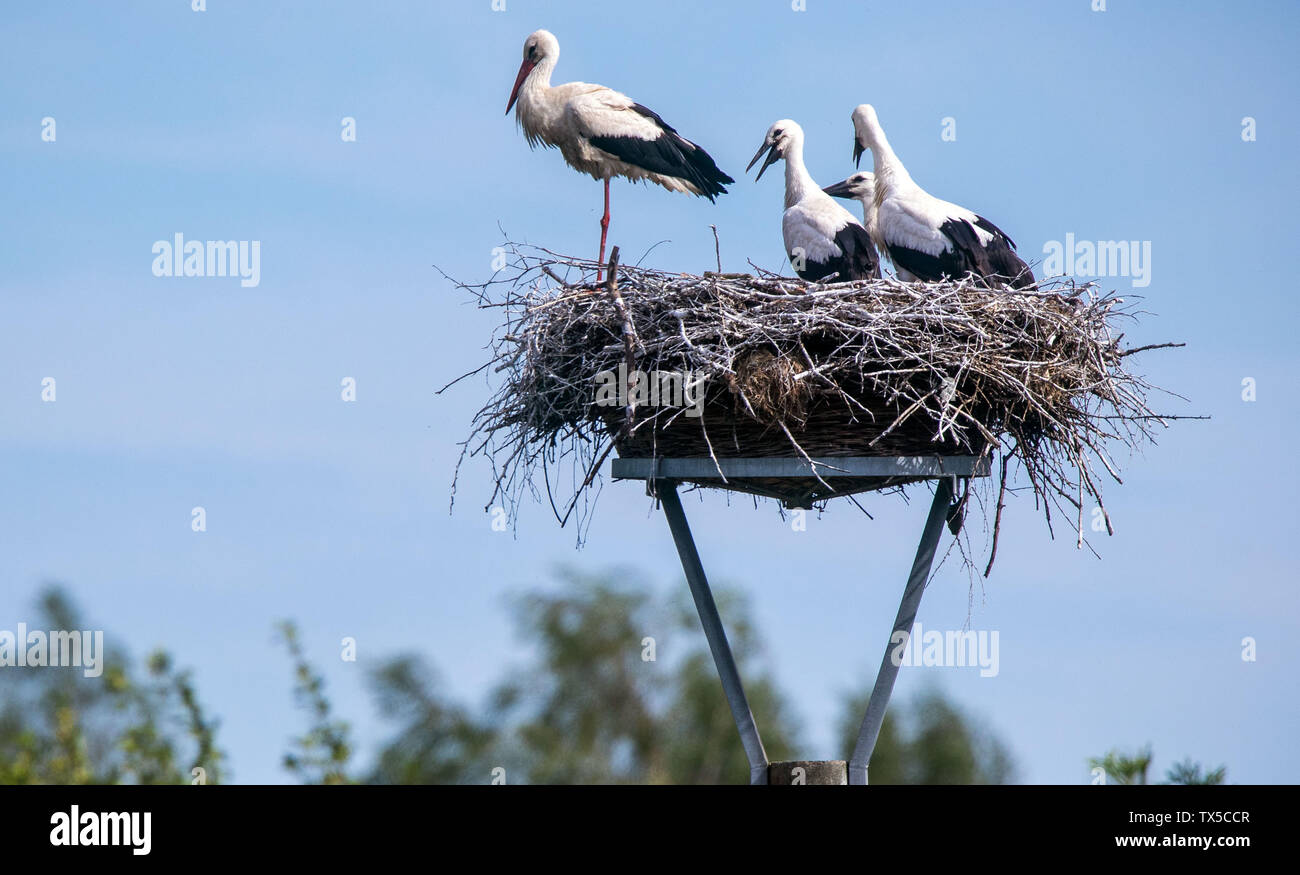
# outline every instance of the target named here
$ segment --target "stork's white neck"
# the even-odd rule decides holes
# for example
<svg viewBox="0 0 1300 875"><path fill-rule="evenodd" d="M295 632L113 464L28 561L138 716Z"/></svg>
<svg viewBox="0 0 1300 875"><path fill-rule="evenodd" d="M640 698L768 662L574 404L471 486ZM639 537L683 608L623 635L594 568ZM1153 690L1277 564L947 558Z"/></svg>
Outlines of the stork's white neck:
<svg viewBox="0 0 1300 875"><path fill-rule="evenodd" d="M863 221L864 225L869 231L872 230L875 223L875 216L877 212L877 207L873 190L872 195L858 198L863 210Z"/></svg>
<svg viewBox="0 0 1300 875"><path fill-rule="evenodd" d="M526 95L535 98L541 96L551 88L551 78L557 62L557 58L547 56L537 63L526 78L521 89L521 99Z"/></svg>
<svg viewBox="0 0 1300 875"><path fill-rule="evenodd" d="M892 148L883 130L877 121L873 118L868 123L865 130L867 144L873 155L875 183L875 200L878 204L883 196L890 191L916 185Z"/></svg>
<svg viewBox="0 0 1300 875"><path fill-rule="evenodd" d="M821 191L807 170L803 158L803 139L796 139L791 142L784 155L785 165L785 208L789 208L800 201L811 191Z"/></svg>
<svg viewBox="0 0 1300 875"><path fill-rule="evenodd" d="M520 89L516 111L517 121L532 144L539 140L553 145L556 140L555 128L562 118L562 107L558 101L552 99L551 77L558 60L554 57L544 57L528 74Z"/></svg>

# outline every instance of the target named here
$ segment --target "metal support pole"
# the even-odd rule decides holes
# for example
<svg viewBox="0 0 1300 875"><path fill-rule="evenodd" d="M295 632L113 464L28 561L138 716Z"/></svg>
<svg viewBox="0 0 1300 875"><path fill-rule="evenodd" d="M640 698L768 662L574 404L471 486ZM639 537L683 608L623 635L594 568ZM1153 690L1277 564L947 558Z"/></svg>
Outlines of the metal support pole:
<svg viewBox="0 0 1300 875"><path fill-rule="evenodd" d="M768 762L755 721L746 698L736 664L710 589L683 510L675 480L655 480L655 491L664 509L715 664L750 766L750 784L768 784Z"/></svg>
<svg viewBox="0 0 1300 875"><path fill-rule="evenodd" d="M895 638L899 632L910 634L929 575L953 494L952 478L945 477L937 481L933 500L894 625L849 765L849 784L866 785L869 762L878 738L899 667L892 657L896 647Z"/></svg>

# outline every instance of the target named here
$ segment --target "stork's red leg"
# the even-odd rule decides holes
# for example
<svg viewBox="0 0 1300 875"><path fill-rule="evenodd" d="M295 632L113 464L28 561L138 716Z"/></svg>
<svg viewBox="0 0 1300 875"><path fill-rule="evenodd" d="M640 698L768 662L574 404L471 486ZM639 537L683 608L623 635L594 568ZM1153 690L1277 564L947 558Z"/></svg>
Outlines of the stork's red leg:
<svg viewBox="0 0 1300 875"><path fill-rule="evenodd" d="M603 267L605 260L605 252L607 231L610 223L610 181L607 177L604 181L604 213L600 222L601 231L600 248L598 263ZM601 282L603 277L603 272L598 269L597 282Z"/></svg>

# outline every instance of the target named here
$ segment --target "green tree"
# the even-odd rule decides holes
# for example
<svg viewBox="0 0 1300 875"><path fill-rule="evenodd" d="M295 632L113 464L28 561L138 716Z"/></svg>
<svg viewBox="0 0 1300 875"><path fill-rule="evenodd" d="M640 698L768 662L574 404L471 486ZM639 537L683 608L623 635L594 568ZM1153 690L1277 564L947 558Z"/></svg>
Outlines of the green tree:
<svg viewBox="0 0 1300 875"><path fill-rule="evenodd" d="M454 703L443 691L435 670L419 656L399 654L368 675L379 713L393 730L370 768L354 773L351 727L334 713L323 675L311 664L294 623L279 623L276 630L290 657L294 699L308 716L305 732L290 739L284 768L303 783L487 783L503 768L510 783L745 783L749 769L696 614L683 586L664 598L629 574L591 575L566 570L551 589L520 595L511 606L516 627L531 656L495 687L479 712ZM109 650L101 678L86 678L78 668L0 673L0 783L183 783L201 765L209 783L226 778L215 722L202 709L189 671L177 671L167 653L155 652L137 669L121 650ZM872 783L980 783L1008 780L1011 764L1003 746L935 692L886 718L872 764ZM797 727L791 709L764 662L762 642L743 597L721 588L716 599L771 760L797 756ZM53 589L41 599L42 624L51 629L87 629L62 593ZM842 733L850 750L866 701L859 696L849 707ZM1183 779L1215 780L1190 765L1177 767Z"/></svg>
<svg viewBox="0 0 1300 875"><path fill-rule="evenodd" d="M225 776L225 756L216 743L217 724L200 705L190 672L176 670L169 655L161 650L150 653L141 672L122 649L108 644L102 656L102 675L88 678L81 667L47 667L0 671L0 784L189 784L193 768L202 768L207 783L219 783ZM90 630L61 588L51 586L40 595L34 627L52 630Z"/></svg>
<svg viewBox="0 0 1300 875"><path fill-rule="evenodd" d="M1180 762L1175 764L1167 771L1165 783L1180 785L1220 785L1224 783L1226 778L1226 766L1221 766L1213 770L1207 770L1200 764L1193 761L1189 757Z"/></svg>
<svg viewBox="0 0 1300 875"><path fill-rule="evenodd" d="M871 758L868 779L871 784L896 785L910 783L906 767L908 762L907 743L900 732L898 715L900 706L895 700L887 711ZM835 756L848 759L856 744L862 721L867 709L870 693L869 689L847 697L842 707L837 736L839 740Z"/></svg>
<svg viewBox="0 0 1300 875"><path fill-rule="evenodd" d="M673 698L663 721L666 773L652 777L671 784L743 784L749 781L749 766L695 609L687 594L680 592L674 603L675 632L669 641L688 642L685 655L671 675ZM745 688L746 695L759 728L769 760L780 761L796 757L798 725L789 704L761 663L763 648L745 599L736 591L723 588L714 594Z"/></svg>
<svg viewBox="0 0 1300 875"><path fill-rule="evenodd" d="M474 720L465 710L442 703L428 677L408 671L410 657L395 660L374 676L379 699L390 703L387 713L402 716L396 739L384 748L377 778L485 783L495 767L504 768L509 782L590 784L633 783L742 783L748 780L748 766L693 608L681 598L658 599L631 574L590 575L562 570L558 591L528 593L515 600L513 611L519 635L535 656L494 689L485 718ZM783 758L790 755L790 711L768 674L758 670L759 645L744 602L732 592L720 591L717 597L770 757ZM412 711L397 711L393 704L423 702ZM439 741L421 746L415 739L432 737ZM420 726L433 726L433 736L421 735Z"/></svg>
<svg viewBox="0 0 1300 875"><path fill-rule="evenodd" d="M1145 785L1148 781L1148 773L1152 759L1152 752L1150 744L1131 755L1123 753L1117 749L1113 749L1100 758L1089 758L1089 769L1101 768L1104 772L1106 781L1122 785Z"/></svg>
<svg viewBox="0 0 1300 875"><path fill-rule="evenodd" d="M514 726L503 740L502 754L508 761L508 772L518 775L521 768L530 782L583 784L636 782L659 768L658 724L654 707L664 688L664 675L641 662L639 641L657 625L649 595L643 589L567 571L563 593L533 593L521 597L513 608L520 635L535 647L536 660L499 686L494 695L494 722Z"/></svg>
<svg viewBox="0 0 1300 875"><path fill-rule="evenodd" d="M466 710L445 701L440 694L438 680L432 668L419 656L402 656L383 663L370 677L377 698L381 717L400 726L396 735L387 742L367 779L369 783L392 784L441 784L486 782L493 766L490 755L497 741L497 733L486 725L476 722Z"/></svg>
<svg viewBox="0 0 1300 875"><path fill-rule="evenodd" d="M1089 758L1088 763L1091 769L1101 768L1107 782L1122 785L1144 785L1148 783L1148 774L1153 758L1152 748L1149 744L1130 755L1114 748L1101 757ZM1176 763L1167 770L1163 783L1182 785L1222 785L1226 778L1226 766L1221 766L1213 770L1209 770L1187 757L1182 762Z"/></svg>
<svg viewBox="0 0 1300 875"><path fill-rule="evenodd" d="M913 784L950 785L1010 783L1014 778L1014 766L1008 750L998 738L935 689L919 694L902 708L892 703L886 715L870 764L868 778L871 784ZM847 700L840 724L840 745L845 757L853 750L870 693L863 692Z"/></svg>
<svg viewBox="0 0 1300 875"><path fill-rule="evenodd" d="M352 754L349 723L332 718L332 706L324 691L324 679L307 660L296 625L290 621L282 621L278 626L279 635L293 661L294 683L294 698L299 707L307 711L310 718L308 731L292 740L290 750L283 758L284 767L306 784L345 784L351 782L346 772Z"/></svg>

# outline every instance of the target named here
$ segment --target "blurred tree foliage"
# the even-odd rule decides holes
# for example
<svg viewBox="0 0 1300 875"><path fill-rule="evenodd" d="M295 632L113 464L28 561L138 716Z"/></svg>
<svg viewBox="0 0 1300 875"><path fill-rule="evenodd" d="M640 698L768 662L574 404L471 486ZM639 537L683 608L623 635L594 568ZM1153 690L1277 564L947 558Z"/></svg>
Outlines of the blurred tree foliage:
<svg viewBox="0 0 1300 875"><path fill-rule="evenodd" d="M224 774L225 756L216 743L217 723L204 713L188 671L176 671L168 654L159 650L150 654L139 669L122 650L106 647L100 677L88 678L81 667L63 667L40 670L0 669L0 784L190 783L201 778L192 771L198 768L205 783L219 783ZM61 588L51 588L42 595L37 612L38 622L28 625L45 630L75 630L88 629Z"/></svg>
<svg viewBox="0 0 1300 875"><path fill-rule="evenodd" d="M1114 750L1099 758L1090 758L1088 762L1090 769L1101 768L1104 772L1106 782L1122 785L1144 785L1148 783L1147 776L1153 756L1150 744L1131 755Z"/></svg>
<svg viewBox="0 0 1300 875"><path fill-rule="evenodd" d="M308 712L310 725L306 733L292 740L290 750L283 757L284 768L306 784L341 784L350 783L345 771L352 754L349 723L332 718L332 706L324 693L324 680L308 662L295 623L283 620L278 626L278 633L293 662L294 687L293 692L296 704Z"/></svg>
<svg viewBox="0 0 1300 875"><path fill-rule="evenodd" d="M748 766L692 604L684 593L666 604L654 602L647 587L626 575L589 576L564 571L559 592L526 594L514 606L519 637L534 649L537 658L495 689L488 714L479 722L463 711L426 709L438 717L434 734L416 732L417 721L386 749L374 780L488 782L494 767L504 768L508 781L532 783L746 783ZM873 783L1002 783L1012 779L1012 762L1004 745L935 691L915 700L900 719L892 709L882 729L869 774ZM735 591L719 590L716 598L770 760L794 759L799 753L798 730L789 704L762 663L762 648L745 602ZM864 692L846 702L839 748L846 757L855 741L868 696ZM429 679L419 689L403 688L395 700L438 702L435 684ZM448 746L417 749L412 743L429 737L453 740ZM378 678L381 694L389 685L383 669Z"/></svg>
<svg viewBox="0 0 1300 875"><path fill-rule="evenodd" d="M1177 763L1167 770L1165 783L1180 785L1220 785L1226 782L1226 766L1221 766L1213 770L1206 769L1200 764L1193 761L1188 757Z"/></svg>
<svg viewBox="0 0 1300 875"><path fill-rule="evenodd" d="M510 783L707 783L747 781L748 767L701 635L692 609L683 603L656 604L647 588L626 575L591 577L566 570L559 592L529 593L516 600L512 610L519 634L536 658L514 671L491 692L487 713L477 720L464 710L443 704L433 672L416 657L400 657L383 665L372 677L384 714L404 723L395 740L385 747L369 780L380 782L446 782L487 783L495 778ZM759 671L750 682L748 692L757 720L772 727L766 741L772 757L790 754L788 708L767 673ZM756 668L758 646L744 606L730 593L720 593L719 600L742 672Z"/></svg>
<svg viewBox="0 0 1300 875"><path fill-rule="evenodd" d="M950 785L1011 783L1014 779L1014 769L1010 753L999 739L934 689L920 694L904 706L893 702L884 721L869 767L868 779L871 784L911 784ZM840 723L840 749L847 755L854 747L870 693L869 689L847 700Z"/></svg>
<svg viewBox="0 0 1300 875"><path fill-rule="evenodd" d="M306 731L290 739L283 761L287 771L302 783L666 783L745 783L749 770L693 607L683 587L666 599L629 573L590 575L564 570L554 586L521 595L511 604L514 624L528 657L491 690L482 708L470 709L452 701L433 667L419 655L402 654L381 662L367 675L379 715L391 729L371 764L355 766L351 727L334 713L322 674L310 663L297 627L285 621L276 628L290 661L289 688L305 717ZM85 678L80 670L0 671L0 783L182 783L191 781L191 768L203 767L208 784L230 777L215 739L217 725L201 709L188 672L176 671L167 653L152 653L138 669L124 652L109 650L101 678ZM869 773L872 783L998 783L1012 779L1011 760L1003 744L935 691L890 709ZM775 683L747 605L737 592L721 589L715 595L771 760L792 759L799 755L799 730L789 702ZM41 602L41 625L48 629L87 629L60 590L50 590ZM867 697L862 693L845 702L840 751L851 750Z"/></svg>
<svg viewBox="0 0 1300 875"><path fill-rule="evenodd" d="M1089 758L1088 764L1091 769L1103 769L1105 782L1121 785L1144 785L1148 783L1148 774L1153 757L1151 745L1149 744L1132 754L1126 754L1115 748L1100 757ZM1187 757L1168 769L1163 783L1178 785L1219 785L1226 782L1226 766L1221 766L1213 770L1209 770Z"/></svg>

